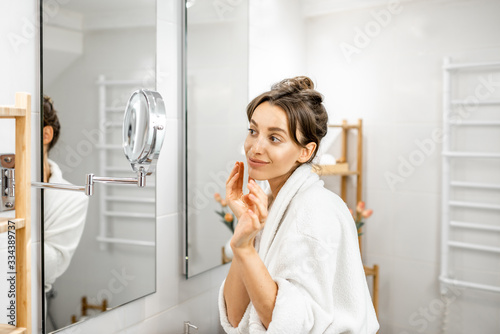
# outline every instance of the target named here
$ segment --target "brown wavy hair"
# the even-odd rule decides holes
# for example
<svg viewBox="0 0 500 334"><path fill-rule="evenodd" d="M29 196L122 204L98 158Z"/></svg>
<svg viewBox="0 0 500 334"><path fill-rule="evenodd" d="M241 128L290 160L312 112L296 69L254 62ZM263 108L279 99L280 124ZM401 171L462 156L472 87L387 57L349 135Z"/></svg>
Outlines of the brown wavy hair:
<svg viewBox="0 0 500 334"><path fill-rule="evenodd" d="M44 95L43 100L43 127L47 126L51 126L53 129L53 139L49 144L48 151L57 143L60 133L60 128L61 128L58 116L57 117L57 112L54 108L52 99L49 97Z"/></svg>
<svg viewBox="0 0 500 334"><path fill-rule="evenodd" d="M288 125L288 129L294 142L304 149L308 143L313 142L316 144L316 148L310 158L306 163L311 163L315 157L317 153L321 139L326 135L328 128L328 115L323 103L323 96L319 92L315 90L313 81L308 76L297 76L297 77L286 79L272 85L271 90L263 93L253 99L247 106L247 114L249 123L255 110L260 104L267 102L284 110L287 116ZM297 128L302 136L299 141L296 135Z"/></svg>

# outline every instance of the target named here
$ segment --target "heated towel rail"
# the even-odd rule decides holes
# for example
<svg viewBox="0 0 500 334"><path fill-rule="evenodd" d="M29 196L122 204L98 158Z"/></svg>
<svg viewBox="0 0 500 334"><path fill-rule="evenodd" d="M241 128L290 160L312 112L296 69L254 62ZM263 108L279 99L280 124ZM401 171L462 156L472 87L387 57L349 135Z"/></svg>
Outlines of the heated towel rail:
<svg viewBox="0 0 500 334"><path fill-rule="evenodd" d="M485 163L500 159L500 150L493 152L483 152L454 150L453 145L457 140L456 136L457 128L496 128L500 129L500 118L493 113L482 113L484 119L486 114L494 119L471 120L474 114L486 106L500 106L500 100L493 97L500 96L499 92L495 92L495 84L490 84L493 73L500 74L500 61L480 63L452 63L451 58L446 57L443 64L443 135L442 158L442 199L441 268L439 277L441 293L445 294L450 286L456 286L496 292L500 292L500 286L484 284L455 278L454 273L455 269L451 261L452 253L460 249L475 252L500 254L500 245L489 245L453 240L451 234L458 229L465 231L486 231L494 233L500 233L500 218L493 219L493 223L483 224L476 222L468 222L460 221L453 216L454 210L487 210L495 214L500 214L500 204L486 203L476 201L455 200L452 195L456 189L471 189L487 191L500 191L500 184L464 181L455 179L455 170L468 159L482 159ZM456 82L459 74L475 74L482 85L477 85L472 94L463 100L457 100L453 98L455 88L452 84ZM461 113L457 112L457 108L463 108ZM493 110L498 114L500 110ZM473 139L478 140L479 136ZM468 110L464 112L466 106Z"/></svg>

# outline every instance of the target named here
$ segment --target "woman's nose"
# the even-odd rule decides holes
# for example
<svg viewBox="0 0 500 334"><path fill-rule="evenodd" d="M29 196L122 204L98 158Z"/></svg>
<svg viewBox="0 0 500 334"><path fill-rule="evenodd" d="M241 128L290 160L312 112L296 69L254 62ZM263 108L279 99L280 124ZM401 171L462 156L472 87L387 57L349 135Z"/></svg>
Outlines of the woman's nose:
<svg viewBox="0 0 500 334"><path fill-rule="evenodd" d="M252 146L252 150L254 154L258 153L262 153L263 145L262 145L260 137L256 139Z"/></svg>

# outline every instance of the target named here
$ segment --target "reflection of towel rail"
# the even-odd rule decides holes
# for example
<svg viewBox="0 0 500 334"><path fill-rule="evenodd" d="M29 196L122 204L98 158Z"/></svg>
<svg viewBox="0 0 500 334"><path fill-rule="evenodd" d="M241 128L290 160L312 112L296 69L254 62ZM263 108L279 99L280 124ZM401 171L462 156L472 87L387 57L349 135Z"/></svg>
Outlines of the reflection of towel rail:
<svg viewBox="0 0 500 334"><path fill-rule="evenodd" d="M107 144L105 145L97 145L97 148L101 149L110 150L123 150L123 146L122 145L114 144L116 145L111 144ZM130 169L129 170L130 172Z"/></svg>
<svg viewBox="0 0 500 334"><path fill-rule="evenodd" d="M115 238L101 237L97 237L97 240L101 242L112 243L124 244L142 246L154 247L155 246L155 242L126 239Z"/></svg>
<svg viewBox="0 0 500 334"><path fill-rule="evenodd" d="M146 203L153 204L155 203L155 199L153 198L137 198L131 197L113 196L106 196L105 199L109 201L118 202L137 203Z"/></svg>
<svg viewBox="0 0 500 334"><path fill-rule="evenodd" d="M130 168L114 167L105 167L105 171L110 172L118 172L129 173L133 173Z"/></svg>
<svg viewBox="0 0 500 334"><path fill-rule="evenodd" d="M106 250L109 244L114 244L119 243L124 244L135 245L154 246L154 242L147 241L119 239L113 237L109 234L108 224L113 221L113 217L115 222L126 219L130 222L127 218L136 219L138 224L145 220L148 224L155 220L154 206L150 205L155 203L154 196L144 197L152 193L142 188L140 198L137 199L127 193L133 194L134 190L131 188L124 194L114 186L123 186L118 184L108 184L108 187L102 188L103 192L99 198L99 232L97 239L100 243L101 250ZM119 106L121 103L112 100L112 94L108 96L113 90L117 92L132 89L144 88L144 84L143 80L110 80L101 74L96 83L99 94L99 114L100 120L99 124L103 124L107 132L100 135L98 148L99 150L99 163L101 172L104 176L106 172L122 173L125 177L127 174L136 175L127 163L127 167L113 166L108 165L113 163L112 159L119 150L123 150L122 145L116 145L110 136L118 135L119 131L121 139L121 129L124 123L117 121L119 113L124 113L126 106ZM113 206L122 204L126 205L132 203L142 203L154 213L118 212L111 210L119 210ZM148 182L144 188L155 189L154 182ZM116 162L117 166L121 163ZM115 191L117 196L114 196Z"/></svg>
<svg viewBox="0 0 500 334"><path fill-rule="evenodd" d="M112 217L131 218L140 218L153 219L155 218L155 214L140 213L134 212L119 212L109 211L105 211L104 214L105 216Z"/></svg>

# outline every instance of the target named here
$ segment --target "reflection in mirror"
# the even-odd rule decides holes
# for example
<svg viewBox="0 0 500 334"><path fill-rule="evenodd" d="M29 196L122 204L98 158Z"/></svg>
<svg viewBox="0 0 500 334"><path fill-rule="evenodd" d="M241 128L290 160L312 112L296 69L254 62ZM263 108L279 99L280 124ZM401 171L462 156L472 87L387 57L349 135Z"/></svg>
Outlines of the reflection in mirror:
<svg viewBox="0 0 500 334"><path fill-rule="evenodd" d="M154 0L142 1L93 1L75 0L53 7L50 1L42 1L41 8L43 16L42 81L44 100L43 107L44 181L52 183L70 183L78 185L85 183L85 174L92 173L104 176L137 177L123 153L122 130L125 107L133 91L145 88L155 90L156 20L156 4ZM151 293L155 292L155 176L147 177L146 188L116 184L98 185L94 197L86 197L83 193L55 190L44 190L44 271L46 316L44 327L46 332L55 331ZM99 306L101 310L94 310L91 306ZM86 307L86 315L81 314Z"/></svg>
<svg viewBox="0 0 500 334"><path fill-rule="evenodd" d="M246 132L246 118L244 110L248 101L248 0L224 3L210 0L199 0L186 2L187 38L186 81L187 155L186 159L187 169L186 255L188 259L186 270L187 278L227 262L230 255L228 245L222 250L233 234L224 218L225 214L230 212L229 207L224 207L213 198L216 193L225 194L225 182L233 163L242 157L242 147Z"/></svg>

